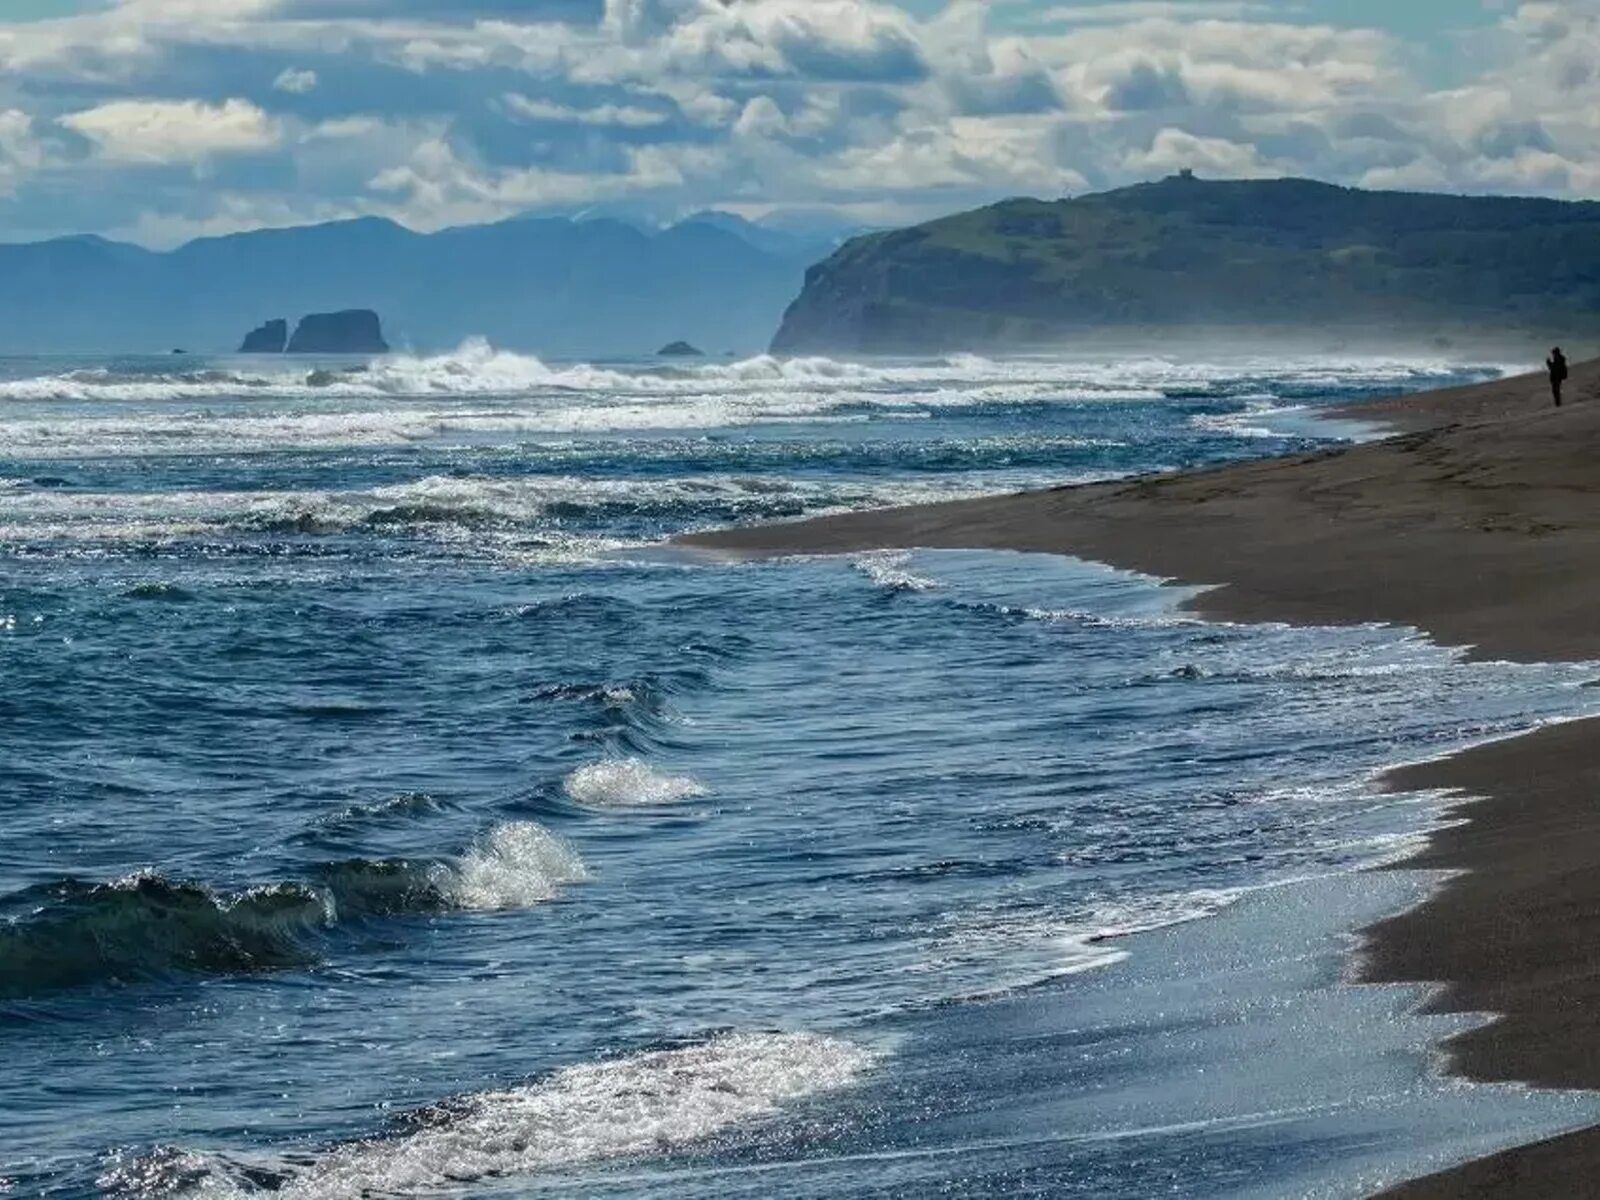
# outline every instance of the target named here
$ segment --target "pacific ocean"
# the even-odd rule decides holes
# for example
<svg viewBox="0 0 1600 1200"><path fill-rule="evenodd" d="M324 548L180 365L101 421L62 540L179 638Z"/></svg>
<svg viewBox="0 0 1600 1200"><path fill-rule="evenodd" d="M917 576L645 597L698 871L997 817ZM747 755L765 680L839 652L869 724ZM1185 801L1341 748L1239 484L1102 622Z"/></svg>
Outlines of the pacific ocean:
<svg viewBox="0 0 1600 1200"><path fill-rule="evenodd" d="M1397 359L755 359L687 365L549 363L471 343L448 355L302 364L270 359L0 359L0 1059L0 1193L29 1196L771 1195L1336 1196L1597 1118L1592 1099L1450 1082L1428 1048L1452 1023L1413 1015L1420 992L1344 983L1355 928L1417 899L1428 880L1360 869L1399 856L1431 822L1438 797L1382 794L1379 769L1592 710L1589 667L1470 663L1404 629L1206 625L1182 611L1183 588L1069 559L946 550L748 564L709 563L662 544L686 530L1175 469L1323 446L1361 432L1315 419L1339 401L1496 377L1498 366Z"/></svg>

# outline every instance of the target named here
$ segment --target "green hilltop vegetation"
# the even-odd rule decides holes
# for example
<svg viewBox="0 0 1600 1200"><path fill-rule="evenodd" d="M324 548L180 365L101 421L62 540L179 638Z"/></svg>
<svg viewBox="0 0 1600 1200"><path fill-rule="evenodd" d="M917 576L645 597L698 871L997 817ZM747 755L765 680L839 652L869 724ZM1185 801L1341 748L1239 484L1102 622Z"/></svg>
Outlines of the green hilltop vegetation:
<svg viewBox="0 0 1600 1200"><path fill-rule="evenodd" d="M1442 344L1456 337L1493 338L1505 345L1558 336L1593 336L1600 319L1600 203L1364 191L1304 180L1204 182L1187 173L1154 183L1061 201L1016 199L909 228L854 238L809 272L772 345L777 352L935 353L945 351L1065 348L1118 331L1144 335L1166 331L1306 333L1318 338L1391 344L1420 337Z"/></svg>

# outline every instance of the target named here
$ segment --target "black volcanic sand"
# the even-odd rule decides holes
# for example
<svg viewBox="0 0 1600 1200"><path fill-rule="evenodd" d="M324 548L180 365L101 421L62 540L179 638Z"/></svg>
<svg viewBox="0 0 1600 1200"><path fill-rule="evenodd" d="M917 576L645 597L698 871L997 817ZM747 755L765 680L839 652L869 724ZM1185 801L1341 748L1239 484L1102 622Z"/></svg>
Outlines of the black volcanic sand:
<svg viewBox="0 0 1600 1200"><path fill-rule="evenodd" d="M1217 619L1335 624L1383 621L1414 625L1483 659L1600 660L1600 386L1599 360L1574 367L1564 407L1555 409L1543 374L1355 406L1340 412L1404 431L1386 440L1324 453L1134 480L701 534L681 539L685 546L728 557L850 552L887 548L986 548L1072 554L1191 583L1218 585L1189 602L1192 609ZM1600 719L1557 726L1390 775L1394 788L1451 788L1471 797L1458 811L1469 823L1441 830L1409 867L1462 871L1421 907L1369 930L1362 972L1370 982L1439 982L1430 1011L1500 1014L1445 1046L1453 1069L1472 1079L1600 1089L1600 759ZM1394 1190L1401 1197L1600 1197L1600 1130L1590 1130L1497 1155Z"/></svg>

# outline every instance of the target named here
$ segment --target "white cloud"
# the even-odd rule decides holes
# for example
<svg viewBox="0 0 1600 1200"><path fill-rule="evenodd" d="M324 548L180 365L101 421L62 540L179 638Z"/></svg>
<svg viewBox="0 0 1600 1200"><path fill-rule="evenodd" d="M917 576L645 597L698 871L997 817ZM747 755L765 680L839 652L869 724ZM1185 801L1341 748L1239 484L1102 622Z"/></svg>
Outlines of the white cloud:
<svg viewBox="0 0 1600 1200"><path fill-rule="evenodd" d="M319 83L318 73L313 70L287 67L274 80L272 85L275 90L293 94L306 94L316 89Z"/></svg>
<svg viewBox="0 0 1600 1200"><path fill-rule="evenodd" d="M366 139L385 130L387 125L380 118L362 115L355 115L322 121L301 135L302 142L353 139Z"/></svg>
<svg viewBox="0 0 1600 1200"><path fill-rule="evenodd" d="M588 173L540 168L502 168L483 163L462 152L438 129L415 145L406 161L377 172L366 187L383 199L376 209L421 230L497 220L534 207L566 206L680 186L686 182L685 167L704 171L721 152L706 148L636 147L626 153L627 170L618 172Z"/></svg>
<svg viewBox="0 0 1600 1200"><path fill-rule="evenodd" d="M1125 0L1118 2L1089 5L1051 7L1038 15L1037 24L1123 24L1143 20L1223 20L1236 21L1259 18L1268 19L1292 15L1302 10L1304 6L1293 3L1267 3L1260 0Z"/></svg>
<svg viewBox="0 0 1600 1200"><path fill-rule="evenodd" d="M46 162L45 145L36 137L33 118L19 109L0 110L0 195L7 195L13 192L23 179L41 168Z"/></svg>
<svg viewBox="0 0 1600 1200"><path fill-rule="evenodd" d="M1455 59L1450 81L1419 79L1417 47L1375 30L1314 23L1290 0L1121 0L1044 9L1030 24L999 29L981 0L948 0L936 15L920 16L888 0L608 0L599 25L518 19L509 5L437 4L337 4L316 0L126 0L72 18L0 25L0 189L26 205L35 181L90 168L108 180L119 166L205 163L216 188L166 196L174 224L139 226L149 232L220 225L323 211L381 213L420 227L505 216L524 209L639 197L670 211L710 206L814 205L913 217L1026 191L1049 195L1117 185L1190 166L1204 175L1304 174L1349 183L1585 195L1600 191L1600 0L1506 4L1502 21ZM261 92L240 93L244 77L294 95L317 91L320 120L266 113ZM303 63L347 62L360 112L328 111L334 89ZM49 142L70 129L94 144L87 160ZM155 99L180 77L191 100Z"/></svg>
<svg viewBox="0 0 1600 1200"><path fill-rule="evenodd" d="M115 163L136 164L200 163L216 155L265 151L277 145L283 135L277 122L255 105L240 99L229 99L218 105L195 100L129 99L109 102L98 107L62 116L59 123L94 142L100 159Z"/></svg>
<svg viewBox="0 0 1600 1200"><path fill-rule="evenodd" d="M636 106L607 104L591 108L579 108L530 98L519 93L507 93L503 98L507 108L512 114L530 120L601 127L646 128L664 124L671 118L665 113Z"/></svg>
<svg viewBox="0 0 1600 1200"><path fill-rule="evenodd" d="M1124 163L1134 175L1170 175L1186 168L1206 176L1235 179L1268 177L1282 173L1277 167L1264 162L1254 146L1212 137L1200 137L1178 128L1164 128L1157 133L1148 147L1130 151Z"/></svg>

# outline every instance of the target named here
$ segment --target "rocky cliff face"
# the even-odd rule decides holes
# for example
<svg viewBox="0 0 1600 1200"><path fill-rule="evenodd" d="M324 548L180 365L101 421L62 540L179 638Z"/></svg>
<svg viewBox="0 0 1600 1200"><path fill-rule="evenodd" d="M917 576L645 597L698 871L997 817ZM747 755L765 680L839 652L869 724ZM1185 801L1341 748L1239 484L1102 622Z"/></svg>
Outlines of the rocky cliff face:
<svg viewBox="0 0 1600 1200"><path fill-rule="evenodd" d="M1367 192L1300 180L1213 182L1183 177L1066 201L1015 200L908 229L855 239L810 270L772 345L780 353L937 353L958 350L1017 350L1071 345L1111 330L1140 332L1146 339L1169 331L1308 332L1320 337L1394 343L1492 331L1513 335L1590 329L1600 311L1600 203Z"/></svg>
<svg viewBox="0 0 1600 1200"><path fill-rule="evenodd" d="M273 319L265 322L246 335L239 349L239 353L282 353L285 349L288 339L288 328L287 321L283 319Z"/></svg>
<svg viewBox="0 0 1600 1200"><path fill-rule="evenodd" d="M365 308L337 312L309 314L301 319L285 350L292 354L379 354L388 352L389 347L383 337L378 314Z"/></svg>

